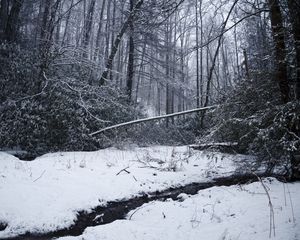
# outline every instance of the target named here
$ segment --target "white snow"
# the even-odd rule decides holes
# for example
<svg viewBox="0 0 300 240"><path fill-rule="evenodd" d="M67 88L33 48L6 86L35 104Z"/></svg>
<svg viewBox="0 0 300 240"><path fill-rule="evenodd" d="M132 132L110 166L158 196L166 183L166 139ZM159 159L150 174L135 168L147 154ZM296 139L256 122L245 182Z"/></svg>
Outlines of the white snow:
<svg viewBox="0 0 300 240"><path fill-rule="evenodd" d="M169 240L197 240L201 239L214 240L264 240L268 239L287 240L296 240L300 239L300 230L299 226L300 216L300 208L298 203L300 196L300 183L285 184L286 191L284 195L283 184L274 179L268 179L263 182L268 187L274 211L275 227L275 236L272 226L270 235L270 209L268 205L268 198L260 182L253 183L248 185L225 187L215 187L201 191L196 195L184 198L184 202L170 200L165 202L158 201L145 204L137 210L130 212L126 220L118 220L110 224L87 228L82 236L58 238L62 240L80 240L84 239L93 240L105 239L114 240L126 240L131 239L154 240L160 239Z"/></svg>
<svg viewBox="0 0 300 240"><path fill-rule="evenodd" d="M0 232L0 238L12 237L29 232L47 232L70 226L76 218L76 213L81 210L91 210L94 206L104 205L109 201L124 199L150 192L167 189L171 186L185 185L192 182L209 181L212 177L230 175L236 170L238 162L253 161L252 157L240 155L232 155L194 151L185 146L178 147L156 146L158 147L138 148L120 150L112 148L91 152L66 152L46 154L33 161L27 162L21 161L11 155L0 152L0 221L8 224L7 228ZM145 207L146 211L154 212L163 209L166 218L161 219L166 222L171 221L174 226L164 226L162 221L155 227L151 221L158 220L164 215L160 212L154 219L150 216L143 222L140 214L145 213L143 208L135 213L130 221L120 221L104 226L93 228L89 228L85 234L91 235L95 234L95 239L106 239L96 237L104 231L108 239L121 239L119 234L124 235L129 234L127 239L134 239L135 233L138 239L162 239L156 234L161 234L165 231L171 231L178 222L176 233L164 233L171 237L163 239L175 239L175 235L184 236L189 229L190 220L186 219L192 211L197 213L197 208L207 204L218 206L228 203L222 207L223 211L233 212L237 216L238 212L234 212L238 206L247 206L243 203L237 206L236 202L254 198L246 203L252 205L258 211L251 210L254 216L261 216L260 211L268 210L267 201L265 194L250 194L249 192L241 191L236 187L230 188L214 188L200 193L205 194L209 191L217 192L222 191L222 195L214 194L211 198L196 196L181 195L178 202L153 203ZM300 186L296 184L290 186L291 196L295 198L295 188ZM221 214L223 224L227 228L226 222L232 219ZM294 206L296 221L300 216L298 209ZM280 190L275 193L283 196L282 185ZM222 201L216 204L216 196L220 197ZM122 228L115 232L111 226ZM199 199L200 203L196 205L190 205ZM189 238L179 238L182 239L195 239L192 234ZM207 212L212 209L207 205ZM203 230L208 235L209 229ZM206 222L207 226L214 226ZM279 199L281 196L274 195ZM281 211L288 216L284 210ZM197 225L199 220L195 219ZM216 221L216 216L212 220ZM135 225L141 229L136 229ZM108 231L112 231L110 236ZM84 239L94 239L88 237ZM183 213L185 208L187 212Z"/></svg>

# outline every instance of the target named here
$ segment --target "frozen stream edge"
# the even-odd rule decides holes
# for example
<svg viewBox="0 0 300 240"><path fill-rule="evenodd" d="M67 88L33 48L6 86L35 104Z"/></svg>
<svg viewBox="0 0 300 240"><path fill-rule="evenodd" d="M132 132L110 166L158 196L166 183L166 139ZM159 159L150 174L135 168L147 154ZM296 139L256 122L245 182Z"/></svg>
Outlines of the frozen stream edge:
<svg viewBox="0 0 300 240"><path fill-rule="evenodd" d="M178 187L173 187L160 192L152 192L126 200L108 202L106 206L99 206L88 212L84 211L78 212L76 221L73 225L63 229L57 230L52 232L42 233L28 232L22 235L10 238L5 238L4 240L43 240L67 236L78 236L82 234L87 227L108 224L120 219L124 219L129 212L141 206L146 203L153 201L164 201L169 198L176 200L178 195L182 193L193 195L197 194L198 191L216 186L229 186L239 184L251 183L259 180L255 174L235 174L230 176L215 178L210 181L197 183L193 183ZM258 174L259 177L276 177L280 179L280 176L262 174Z"/></svg>

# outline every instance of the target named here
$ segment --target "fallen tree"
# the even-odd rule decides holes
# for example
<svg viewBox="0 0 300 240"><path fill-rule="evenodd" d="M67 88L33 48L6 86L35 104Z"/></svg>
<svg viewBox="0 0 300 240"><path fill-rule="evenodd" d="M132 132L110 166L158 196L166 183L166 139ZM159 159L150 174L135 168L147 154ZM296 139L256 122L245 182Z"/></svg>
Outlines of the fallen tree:
<svg viewBox="0 0 300 240"><path fill-rule="evenodd" d="M90 134L88 135L92 136L96 135L105 131L117 128L135 124L151 121L163 119L173 117L187 114L204 111L216 108L220 105L214 105L212 106L208 106L206 107L193 109L175 113L158 116L141 119L131 121L123 123L118 124L101 129Z"/></svg>

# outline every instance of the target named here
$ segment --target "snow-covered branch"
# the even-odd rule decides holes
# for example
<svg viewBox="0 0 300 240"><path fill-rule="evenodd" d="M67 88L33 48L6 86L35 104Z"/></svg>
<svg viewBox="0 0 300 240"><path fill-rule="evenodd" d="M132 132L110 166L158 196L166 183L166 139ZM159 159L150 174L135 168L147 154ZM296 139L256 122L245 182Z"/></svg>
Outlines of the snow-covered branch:
<svg viewBox="0 0 300 240"><path fill-rule="evenodd" d="M193 109L175 113L152 117L141 119L131 121L123 123L118 124L101 129L90 134L88 135L93 136L105 131L121 127L136 124L151 121L158 120L166 118L178 116L192 113L199 112L215 108L216 108L220 105L214 105L212 106L211 106L200 108Z"/></svg>

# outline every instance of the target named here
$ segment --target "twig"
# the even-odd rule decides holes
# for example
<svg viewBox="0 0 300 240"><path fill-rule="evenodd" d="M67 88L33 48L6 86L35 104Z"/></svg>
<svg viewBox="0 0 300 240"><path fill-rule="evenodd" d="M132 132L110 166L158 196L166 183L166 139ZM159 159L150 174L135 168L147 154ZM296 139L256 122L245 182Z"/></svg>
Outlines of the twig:
<svg viewBox="0 0 300 240"><path fill-rule="evenodd" d="M291 206L292 213L293 223L297 222L296 221L294 214L293 204L290 191L289 192L289 188L287 184L287 189L288 193Z"/></svg>
<svg viewBox="0 0 300 240"><path fill-rule="evenodd" d="M81 107L92 117L96 120L103 123L109 123L112 121L108 121L100 119L94 115L89 111L88 107L83 99L81 91L76 89L72 87L71 87L69 83L61 80L61 82L67 86L70 90L75 92L78 93L78 94L81 104L80 103L76 103Z"/></svg>
<svg viewBox="0 0 300 240"><path fill-rule="evenodd" d="M41 178L44 174L46 171L45 169L40 176L33 181L34 182L35 182Z"/></svg>
<svg viewBox="0 0 300 240"><path fill-rule="evenodd" d="M129 174L131 173L127 170L129 167L127 167L119 171L116 175L118 175L122 172L124 171L125 172Z"/></svg>
<svg viewBox="0 0 300 240"><path fill-rule="evenodd" d="M133 175L132 175L135 181L137 182L137 180L135 176Z"/></svg>
<svg viewBox="0 0 300 240"><path fill-rule="evenodd" d="M133 215L140 210L150 205L150 204L154 204L156 202L152 202L152 203L145 205L142 206L138 208L129 216L129 220L131 220Z"/></svg>
<svg viewBox="0 0 300 240"><path fill-rule="evenodd" d="M20 102L25 100L34 98L43 94L44 94L44 92L46 88L48 85L49 80L48 79L46 76L45 72L43 70L43 76L46 81L45 84L40 92L36 94L23 97L14 101L15 103Z"/></svg>
<svg viewBox="0 0 300 240"><path fill-rule="evenodd" d="M272 229L273 231L273 235L275 238L275 221L274 210L270 195L268 189L262 180L257 174L253 172L253 174L257 177L266 193L268 198L268 203L270 210L270 221L269 238L273 237L272 236Z"/></svg>

